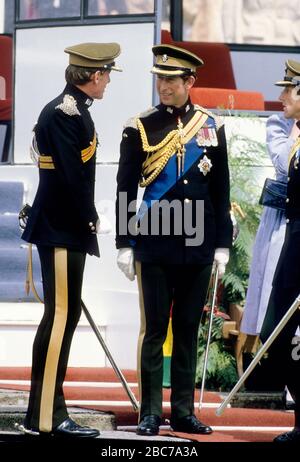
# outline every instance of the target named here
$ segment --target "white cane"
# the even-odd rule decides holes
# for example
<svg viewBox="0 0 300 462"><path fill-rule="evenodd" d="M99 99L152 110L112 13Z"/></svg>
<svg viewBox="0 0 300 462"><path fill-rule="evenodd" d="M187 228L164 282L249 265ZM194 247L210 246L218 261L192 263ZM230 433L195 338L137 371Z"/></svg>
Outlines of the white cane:
<svg viewBox="0 0 300 462"><path fill-rule="evenodd" d="M212 298L210 315L207 342L205 352L205 353L202 378L200 395L199 404L199 411L202 408L204 391L206 375L209 350L211 336L214 313L213 315L215 303L218 284L218 268L216 264L213 269L212 276L214 273L214 278L213 293Z"/></svg>
<svg viewBox="0 0 300 462"><path fill-rule="evenodd" d="M216 415L220 416L227 405L229 403L248 377L257 364L279 334L285 326L289 320L300 306L300 293L284 316L270 335L266 341L261 347L252 361L244 373L231 391L228 395L226 399L224 400L216 411Z"/></svg>

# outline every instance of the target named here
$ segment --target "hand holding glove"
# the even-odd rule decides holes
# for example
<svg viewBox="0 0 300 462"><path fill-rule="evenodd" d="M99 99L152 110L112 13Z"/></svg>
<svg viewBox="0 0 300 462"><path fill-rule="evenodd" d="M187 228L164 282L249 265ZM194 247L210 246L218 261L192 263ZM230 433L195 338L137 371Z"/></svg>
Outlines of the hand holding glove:
<svg viewBox="0 0 300 462"><path fill-rule="evenodd" d="M215 250L214 261L216 263L218 270L218 277L221 278L222 278L225 272L226 266L229 260L229 249L227 248L218 248Z"/></svg>
<svg viewBox="0 0 300 462"><path fill-rule="evenodd" d="M119 249L118 255L117 258L117 264L120 269L131 282L135 279L134 257L133 249L129 247L130 248L125 248Z"/></svg>

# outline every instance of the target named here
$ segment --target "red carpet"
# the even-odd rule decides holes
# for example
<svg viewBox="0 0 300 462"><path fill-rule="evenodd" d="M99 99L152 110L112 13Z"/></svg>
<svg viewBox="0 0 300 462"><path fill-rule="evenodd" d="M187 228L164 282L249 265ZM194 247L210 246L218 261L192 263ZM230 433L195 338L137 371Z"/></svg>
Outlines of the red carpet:
<svg viewBox="0 0 300 462"><path fill-rule="evenodd" d="M263 409L227 408L219 418L215 413L217 407L204 407L200 413L196 409L196 415L204 422L214 427L226 427L215 430L212 435L201 436L178 433L163 429L159 434L163 435L176 436L199 441L213 442L217 441L228 442L268 442L284 430L275 427L293 427L293 412ZM67 372L66 381L64 388L65 396L69 406L74 406L114 412L118 426L136 426L138 414L133 409L128 397L112 368L69 368ZM0 388L14 390L29 390L29 384L2 382L6 381L30 381L30 368L14 368L0 368ZM136 372L131 370L122 371L134 394L138 400L137 378ZM212 406L223 401L218 392L206 392L204 396L204 403L208 403ZM163 395L163 401L169 404L170 390L165 389ZM170 419L170 407L165 405L163 419ZM195 392L195 402L199 401L199 390ZM273 427L266 431L262 427ZM89 404L85 401L94 401ZM163 421L164 426L168 423Z"/></svg>

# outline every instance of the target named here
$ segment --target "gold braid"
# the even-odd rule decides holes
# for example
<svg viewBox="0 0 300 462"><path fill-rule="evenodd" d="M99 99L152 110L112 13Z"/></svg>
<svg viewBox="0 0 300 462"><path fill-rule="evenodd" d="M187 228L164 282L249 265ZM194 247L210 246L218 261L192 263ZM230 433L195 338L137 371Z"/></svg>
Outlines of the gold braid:
<svg viewBox="0 0 300 462"><path fill-rule="evenodd" d="M177 134L177 130L172 130L159 144L152 146L149 145L146 133L143 125L139 118L138 120L137 118L137 126L139 130L141 137L143 149L144 151L149 153L152 152L157 151L163 147Z"/></svg>
<svg viewBox="0 0 300 462"><path fill-rule="evenodd" d="M178 134L174 138L169 144L166 148L165 152L162 155L160 161L155 169L149 177L140 181L139 183L140 187L145 187L147 186L154 181L164 168L174 152L175 149L178 142L179 137Z"/></svg>
<svg viewBox="0 0 300 462"><path fill-rule="evenodd" d="M140 133L141 138L142 142L143 150L149 154L149 153L158 151L164 147L166 147L165 151L161 156L160 161L155 169L149 177L145 179L141 179L139 183L140 187L145 187L154 181L164 168L172 155L173 154L179 139L178 130L172 130L161 142L154 146L150 146L148 142L147 136L143 125L141 121L137 118L137 126Z"/></svg>

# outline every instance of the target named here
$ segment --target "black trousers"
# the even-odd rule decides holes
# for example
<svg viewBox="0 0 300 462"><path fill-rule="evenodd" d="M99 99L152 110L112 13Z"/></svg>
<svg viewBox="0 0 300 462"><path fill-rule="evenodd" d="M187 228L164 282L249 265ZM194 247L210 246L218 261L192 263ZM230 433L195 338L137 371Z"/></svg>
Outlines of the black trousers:
<svg viewBox="0 0 300 462"><path fill-rule="evenodd" d="M265 366L267 368L269 376L269 382L274 384L277 389L284 389L286 384L295 402L295 408L296 412L300 413L300 359L299 348L293 339L296 340L295 335L298 326L300 326L300 311L298 308L292 317L270 347L268 351L268 356ZM263 344L267 339L300 292L300 287L284 287L281 281L280 272L278 272L273 282L273 288L270 297L266 315L262 328L261 337Z"/></svg>
<svg viewBox="0 0 300 462"><path fill-rule="evenodd" d="M173 347L171 363L171 417L175 419L192 414L194 409L194 395L197 349L197 342L199 323L205 302L211 271L211 265L163 265L141 262L136 262L136 269L138 281L140 302L141 324L138 346L138 366L140 401L140 420L146 415L153 414L161 416L162 412L163 351L162 347L166 337L170 313L170 308L172 303L172 313Z"/></svg>
<svg viewBox="0 0 300 462"><path fill-rule="evenodd" d="M38 327L33 346L31 388L27 413L25 421L26 427L45 432L49 432L68 417L62 386L65 377L70 348L73 335L81 314L81 295L82 283L86 254L62 248L57 248L42 246L38 246L42 271L45 309L43 317Z"/></svg>

